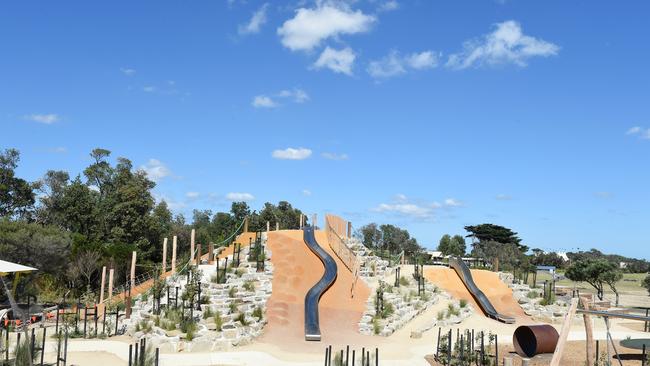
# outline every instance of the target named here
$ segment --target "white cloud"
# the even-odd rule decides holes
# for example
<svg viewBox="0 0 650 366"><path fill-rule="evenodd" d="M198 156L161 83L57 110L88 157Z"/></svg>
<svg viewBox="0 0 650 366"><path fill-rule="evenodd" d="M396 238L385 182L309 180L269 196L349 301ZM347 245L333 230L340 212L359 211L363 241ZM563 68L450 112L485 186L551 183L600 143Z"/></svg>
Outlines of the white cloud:
<svg viewBox="0 0 650 366"><path fill-rule="evenodd" d="M156 159L150 158L146 165L143 165L139 168L146 173L148 178L153 181L156 182L162 179L171 175L171 170L164 164L160 161Z"/></svg>
<svg viewBox="0 0 650 366"><path fill-rule="evenodd" d="M451 209L463 206L461 202L455 199L449 198L445 200L443 204L436 202L429 203L423 202L415 202L403 194L397 194L391 203L382 203L370 210L376 212L390 214L412 218L418 220L433 220L436 216L436 210L443 208Z"/></svg>
<svg viewBox="0 0 650 366"><path fill-rule="evenodd" d="M444 205L446 207L459 207L463 206L463 203L453 198L447 198L446 200L445 198Z"/></svg>
<svg viewBox="0 0 650 366"><path fill-rule="evenodd" d="M359 10L354 11L346 4L342 2L335 3L331 2L323 3L319 1L316 8L301 8L297 10L294 17L284 22L282 26L277 29L277 34L281 37L281 41L284 46L294 51L299 50L308 51L318 46L324 40L331 37L337 37L344 34L355 34L369 31L372 25L376 20L375 16L365 14Z"/></svg>
<svg viewBox="0 0 650 366"><path fill-rule="evenodd" d="M412 203L393 203L389 204L385 203L381 203L380 205L373 209L373 211L383 213L396 214L402 216L406 216L418 219L429 219L433 218L434 214L434 209L431 207L422 206Z"/></svg>
<svg viewBox="0 0 650 366"><path fill-rule="evenodd" d="M189 199L195 199L199 198L200 194L199 192L198 192L191 191L187 192L185 196Z"/></svg>
<svg viewBox="0 0 650 366"><path fill-rule="evenodd" d="M638 126L637 126L630 128L626 133L626 135L634 135L638 136L643 139L650 139L650 128L646 128Z"/></svg>
<svg viewBox="0 0 650 366"><path fill-rule="evenodd" d="M456 69L465 69L473 66L507 64L511 63L521 67L525 67L529 58L538 56L545 57L557 55L560 49L560 47L552 43L523 34L520 24L512 20L495 24L495 30L479 39L471 40L464 43L464 48L462 52L450 55L446 66Z"/></svg>
<svg viewBox="0 0 650 366"><path fill-rule="evenodd" d="M238 28L238 33L241 35L251 34L258 33L263 25L267 22L267 17L266 13L268 8L268 3L264 3L258 10L254 12L251 18L248 23L240 25Z"/></svg>
<svg viewBox="0 0 650 366"><path fill-rule="evenodd" d="M141 89L145 92L150 93L157 91L157 88L154 86L145 86Z"/></svg>
<svg viewBox="0 0 650 366"><path fill-rule="evenodd" d="M495 197L496 200L503 201L507 201L512 200L512 197L510 195L504 194L497 194Z"/></svg>
<svg viewBox="0 0 650 366"><path fill-rule="evenodd" d="M307 189L303 189L302 192L303 195L306 196L311 196L312 194L312 192L311 191Z"/></svg>
<svg viewBox="0 0 650 366"><path fill-rule="evenodd" d="M274 150L272 153L272 157L276 159L289 160L303 160L309 158L312 154L312 150L305 148L287 148L283 150Z"/></svg>
<svg viewBox="0 0 650 366"><path fill-rule="evenodd" d="M309 100L310 98L308 94L303 90L298 88L294 88L293 90L282 90L279 94L278 92L278 97L285 98L290 98L293 102L298 103L303 103Z"/></svg>
<svg viewBox="0 0 650 366"><path fill-rule="evenodd" d="M291 89L293 90L286 89L279 92L271 96L266 95L262 94L262 95L255 96L252 102L252 106L256 108L273 108L278 107L282 104L277 100L279 99L296 103L303 103L310 100L309 95L304 90L297 88Z"/></svg>
<svg viewBox="0 0 650 366"><path fill-rule="evenodd" d="M613 197L614 196L612 192L605 191L601 191L599 192L595 192L594 195L599 198L604 199L608 199Z"/></svg>
<svg viewBox="0 0 650 366"><path fill-rule="evenodd" d="M406 62L411 68L419 70L423 69L432 68L436 67L438 63L438 56L431 51L425 51L420 53L415 53L408 55L405 59Z"/></svg>
<svg viewBox="0 0 650 366"><path fill-rule="evenodd" d="M31 121L40 123L45 124L53 124L59 121L60 117L56 114L32 114L30 115L26 115L25 114L24 119Z"/></svg>
<svg viewBox="0 0 650 366"><path fill-rule="evenodd" d="M257 95L259 96L255 96L252 102L252 106L256 108L274 108L278 106L276 102L271 98L265 95Z"/></svg>
<svg viewBox="0 0 650 366"><path fill-rule="evenodd" d="M316 69L327 68L337 73L341 73L352 76L352 69L356 56L353 50L349 47L339 50L328 47L321 53L318 59L312 66Z"/></svg>
<svg viewBox="0 0 650 366"><path fill-rule="evenodd" d="M253 201L255 198L252 194L248 193L234 192L232 192L225 195L226 199L230 201L245 201L243 202Z"/></svg>
<svg viewBox="0 0 650 366"><path fill-rule="evenodd" d="M409 69L416 70L421 70L435 68L438 64L438 55L430 51L426 51L418 53L414 53L403 56L397 50L392 50L389 54L381 59L372 61L369 64L367 71L372 77L377 79L393 77L406 73Z"/></svg>
<svg viewBox="0 0 650 366"><path fill-rule="evenodd" d="M378 11L393 11L398 9L400 5L397 1L393 0L389 0L381 3L382 4L378 7Z"/></svg>
<svg viewBox="0 0 650 366"><path fill-rule="evenodd" d="M340 154L328 152L325 152L321 154L322 157L329 160L348 160L349 158L349 156L348 155L344 153Z"/></svg>
<svg viewBox="0 0 650 366"><path fill-rule="evenodd" d="M127 76L131 76L135 75L136 71L135 69L129 68L120 68L120 70L123 74Z"/></svg>

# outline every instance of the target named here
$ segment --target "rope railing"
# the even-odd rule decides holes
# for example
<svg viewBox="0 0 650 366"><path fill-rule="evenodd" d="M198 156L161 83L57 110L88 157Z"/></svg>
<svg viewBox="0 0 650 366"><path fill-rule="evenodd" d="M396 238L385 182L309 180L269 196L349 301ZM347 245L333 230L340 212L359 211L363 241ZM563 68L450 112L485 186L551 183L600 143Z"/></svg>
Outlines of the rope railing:
<svg viewBox="0 0 650 366"><path fill-rule="evenodd" d="M355 253L346 245L344 237L346 236L344 232L345 229L344 220L339 217L332 215L326 215L326 223L325 227L329 246L353 275L353 282L351 288L351 296L354 297L354 292L359 275L359 264Z"/></svg>
<svg viewBox="0 0 650 366"><path fill-rule="evenodd" d="M137 275L135 279L135 286L131 289L132 291L139 286L151 280L152 281L156 272L155 269L147 272ZM104 300L104 304L108 302L112 297L127 293L131 282L129 278L124 284L113 288L112 293ZM244 225L246 219L244 219L231 235L214 245L218 247L231 241L236 237ZM180 267L175 269L175 273L181 273L185 271L189 265L190 265L194 262L189 259ZM193 257L199 252L197 247L189 258ZM155 268L157 265L153 265Z"/></svg>

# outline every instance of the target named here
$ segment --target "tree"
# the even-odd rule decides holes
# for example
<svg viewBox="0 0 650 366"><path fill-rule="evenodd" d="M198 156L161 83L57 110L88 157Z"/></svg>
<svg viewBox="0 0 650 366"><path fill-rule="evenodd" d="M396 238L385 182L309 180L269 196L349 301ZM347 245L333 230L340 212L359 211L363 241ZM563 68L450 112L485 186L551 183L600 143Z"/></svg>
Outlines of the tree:
<svg viewBox="0 0 650 366"><path fill-rule="evenodd" d="M8 149L0 153L0 217L26 217L33 208L35 201L35 196L33 190L36 187L23 179L15 177L15 170L20 159L20 153L14 149Z"/></svg>
<svg viewBox="0 0 650 366"><path fill-rule="evenodd" d="M650 296L650 275L647 275L643 281L642 285L648 292Z"/></svg>
<svg viewBox="0 0 650 366"><path fill-rule="evenodd" d="M617 275L612 273L618 271L616 265L604 259L584 259L573 262L566 271L566 277L573 281L583 282L587 282L596 289L598 298L602 301L604 296L604 285L616 278Z"/></svg>
<svg viewBox="0 0 650 366"><path fill-rule="evenodd" d="M377 223L370 223L360 228L360 233L363 245L369 248L378 248L381 244L382 234L378 227Z"/></svg>
<svg viewBox="0 0 650 366"><path fill-rule="evenodd" d="M54 226L45 226L35 223L30 223L22 221L11 221L5 218L0 220L0 247L1 259L37 268L39 272L51 274L57 276L62 272L70 254L71 240L70 234Z"/></svg>
<svg viewBox="0 0 650 366"><path fill-rule="evenodd" d="M613 269L603 274L603 280L612 290L615 294L616 299L615 306L619 306L619 301L620 297L616 285L619 281L623 279L623 273L617 269Z"/></svg>
<svg viewBox="0 0 650 366"><path fill-rule="evenodd" d="M488 241L494 241L502 243L514 243L524 251L525 246L521 246L521 240L517 235L517 233L508 228L501 226L487 223L474 226L465 226L465 230L471 233L466 237L472 237L478 239L479 242Z"/></svg>
<svg viewBox="0 0 650 366"><path fill-rule="evenodd" d="M465 255L466 247L465 241L463 237L459 235L452 237L446 233L440 240L438 247L438 250L442 252L442 254L446 256L448 255L456 257L461 257Z"/></svg>

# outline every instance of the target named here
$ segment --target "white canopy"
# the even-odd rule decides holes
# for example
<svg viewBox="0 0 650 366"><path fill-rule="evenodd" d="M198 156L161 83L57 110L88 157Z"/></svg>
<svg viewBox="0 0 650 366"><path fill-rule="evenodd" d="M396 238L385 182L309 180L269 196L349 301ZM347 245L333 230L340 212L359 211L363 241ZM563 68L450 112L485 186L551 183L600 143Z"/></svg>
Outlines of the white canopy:
<svg viewBox="0 0 650 366"><path fill-rule="evenodd" d="M26 272L35 271L38 269L30 267L10 262L6 261L0 260L0 275L5 275L11 273Z"/></svg>

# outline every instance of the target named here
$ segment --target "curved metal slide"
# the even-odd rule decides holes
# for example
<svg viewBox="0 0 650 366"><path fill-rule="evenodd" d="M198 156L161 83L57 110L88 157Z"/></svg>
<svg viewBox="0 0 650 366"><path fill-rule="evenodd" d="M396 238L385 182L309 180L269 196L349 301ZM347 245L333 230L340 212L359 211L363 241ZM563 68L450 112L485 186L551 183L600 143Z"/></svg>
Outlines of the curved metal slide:
<svg viewBox="0 0 650 366"><path fill-rule="evenodd" d="M307 246L321 261L325 267L325 271L322 277L307 293L305 297L305 340L310 341L321 341L321 334L319 324L319 317L318 304L321 297L332 285L336 281L337 275L337 265L333 258L320 246L316 240L313 227L305 227L303 236L304 241Z"/></svg>
<svg viewBox="0 0 650 366"><path fill-rule="evenodd" d="M460 259L454 258L450 258L449 263L450 267L454 269L471 294L488 317L509 324L515 323L515 319L511 317L500 314L494 307L487 297L478 287L475 283L469 267Z"/></svg>

